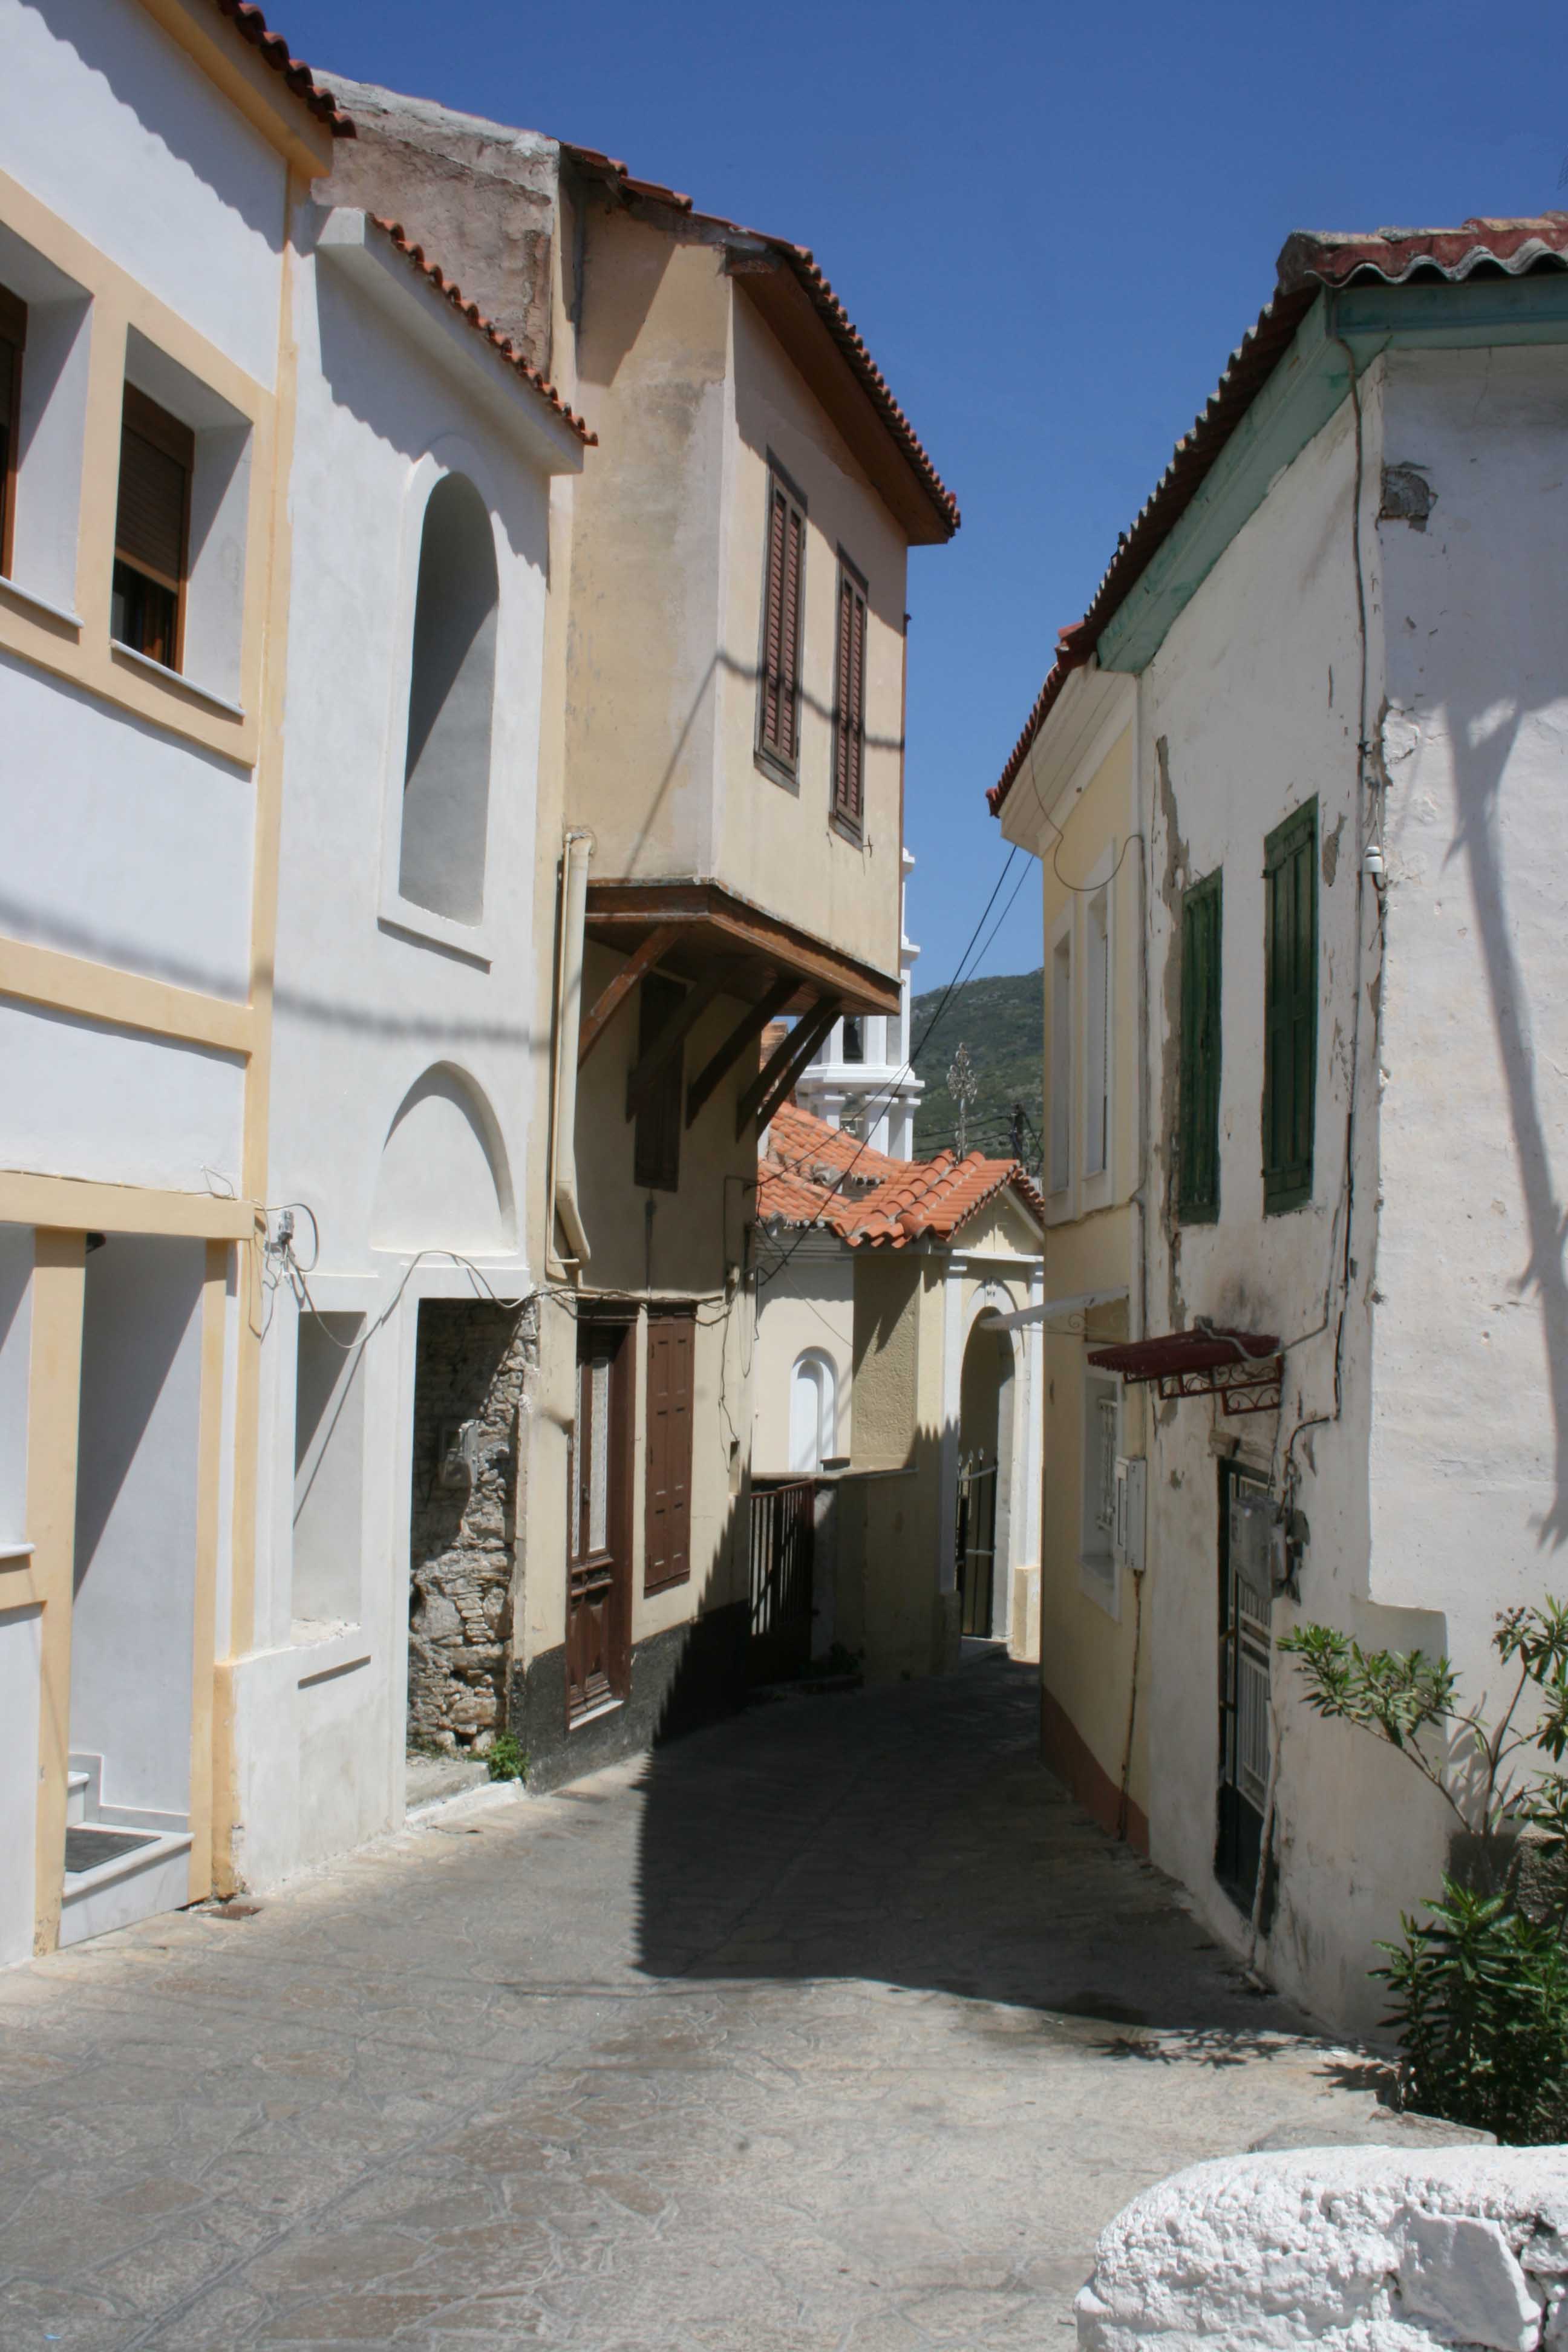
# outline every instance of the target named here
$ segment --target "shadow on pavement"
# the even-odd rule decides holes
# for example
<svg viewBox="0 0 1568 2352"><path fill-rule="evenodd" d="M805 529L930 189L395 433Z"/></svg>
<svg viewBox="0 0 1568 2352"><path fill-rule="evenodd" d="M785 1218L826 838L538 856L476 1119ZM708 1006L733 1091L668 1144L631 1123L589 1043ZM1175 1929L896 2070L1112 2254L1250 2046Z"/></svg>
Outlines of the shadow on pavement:
<svg viewBox="0 0 1568 2352"><path fill-rule="evenodd" d="M1217 2065L1270 2051L1273 2034L1310 2030L1297 2011L1254 1989L1180 1905L1170 1881L1091 1824L1037 1759L1037 1670L994 1653L942 1679L752 1707L744 1717L654 1750L643 1771L637 1966L649 1976L727 1979L866 1979L1048 2011L1072 2039L1143 2055L1139 2029L1183 2030L1195 2057Z"/></svg>

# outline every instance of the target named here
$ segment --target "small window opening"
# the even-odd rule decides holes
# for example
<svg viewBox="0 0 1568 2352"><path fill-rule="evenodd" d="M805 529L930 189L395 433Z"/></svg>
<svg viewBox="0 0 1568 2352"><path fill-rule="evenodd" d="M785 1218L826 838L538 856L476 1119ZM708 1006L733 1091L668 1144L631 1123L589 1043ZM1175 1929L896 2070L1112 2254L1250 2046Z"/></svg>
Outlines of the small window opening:
<svg viewBox="0 0 1568 2352"><path fill-rule="evenodd" d="M847 1064L861 1064L865 1059L865 1040L862 1016L847 1016L843 1023L842 1044L842 1060Z"/></svg>
<svg viewBox="0 0 1568 2352"><path fill-rule="evenodd" d="M777 471L770 470L761 636L756 753L760 763L782 781L795 784L798 765L801 625L804 604L805 505Z"/></svg>
<svg viewBox="0 0 1568 2352"><path fill-rule="evenodd" d="M450 474L436 485L425 509L416 587L398 886L404 898L458 923L477 926L483 912L499 585L490 516L477 490L464 477Z"/></svg>
<svg viewBox="0 0 1568 2352"><path fill-rule="evenodd" d="M866 647L868 629L868 603L865 584L847 564L841 562L838 587L838 618L836 661L835 720L832 814L838 828L858 839L863 828L864 806Z"/></svg>
<svg viewBox="0 0 1568 2352"><path fill-rule="evenodd" d="M182 667L191 486L195 440L190 428L129 383L124 386L120 472L111 597L111 635L117 642L172 669Z"/></svg>
<svg viewBox="0 0 1568 2352"><path fill-rule="evenodd" d="M26 331L26 305L0 285L0 574L12 575L16 475L19 454L22 364Z"/></svg>

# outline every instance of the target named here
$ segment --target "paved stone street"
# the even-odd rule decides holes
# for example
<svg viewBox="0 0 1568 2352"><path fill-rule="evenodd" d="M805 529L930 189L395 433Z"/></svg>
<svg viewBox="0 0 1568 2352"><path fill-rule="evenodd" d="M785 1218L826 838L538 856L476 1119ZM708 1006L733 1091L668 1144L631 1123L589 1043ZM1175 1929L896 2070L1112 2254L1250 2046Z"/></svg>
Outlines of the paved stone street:
<svg viewBox="0 0 1568 2352"><path fill-rule="evenodd" d="M1373 2104L1364 2072L1248 1989L1152 1871L1094 1831L1035 1760L1035 1673L990 1656L944 1682L771 1706L555 1796L452 1810L237 1918L199 1912L165 1918L0 1977L0 2346L88 2347L405 2345L468 2352L532 2343L599 2352L942 2352L1072 2343L1070 2307L1099 2227L1138 2189L1182 2164L1272 2135L1352 2129Z"/></svg>

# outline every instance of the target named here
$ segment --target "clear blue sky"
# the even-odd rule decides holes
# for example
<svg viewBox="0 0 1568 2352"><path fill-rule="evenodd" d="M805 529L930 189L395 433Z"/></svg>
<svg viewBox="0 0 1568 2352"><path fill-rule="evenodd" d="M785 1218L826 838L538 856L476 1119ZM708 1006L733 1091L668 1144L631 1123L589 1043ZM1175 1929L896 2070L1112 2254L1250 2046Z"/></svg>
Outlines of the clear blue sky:
<svg viewBox="0 0 1568 2352"><path fill-rule="evenodd" d="M1057 625L1080 616L1111 551L1272 288L1274 258L1289 230L1457 222L1471 213L1521 214L1568 205L1559 181L1568 146L1568 31L1561 0L1514 5L1179 5L937 7L929 0L796 0L783 8L472 0L268 0L269 16L310 62L606 150L710 209L811 246L964 512L950 547L913 551L907 828L917 858L910 927L924 949L917 986L949 978L1005 853L984 803L1049 663ZM1039 898L1031 876L984 961L994 972L1039 962Z"/></svg>

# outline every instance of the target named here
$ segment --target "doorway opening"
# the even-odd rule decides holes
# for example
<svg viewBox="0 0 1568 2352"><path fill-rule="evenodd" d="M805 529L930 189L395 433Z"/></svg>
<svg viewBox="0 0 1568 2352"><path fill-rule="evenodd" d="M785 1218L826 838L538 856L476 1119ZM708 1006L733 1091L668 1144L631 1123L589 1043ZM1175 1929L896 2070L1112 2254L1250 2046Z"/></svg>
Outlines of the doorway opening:
<svg viewBox="0 0 1568 2352"><path fill-rule="evenodd" d="M1256 1903L1260 1869L1265 1872L1264 1928L1271 1905L1271 1875L1262 1850L1270 1748L1271 1599L1266 1566L1259 1573L1244 1540L1249 1506L1269 1499L1268 1484L1228 1463L1219 1465L1219 1780L1215 1869L1216 1879L1238 1906L1250 1915Z"/></svg>
<svg viewBox="0 0 1568 2352"><path fill-rule="evenodd" d="M1010 1496L1013 1449L1014 1353L1010 1336L990 1327L983 1317L969 1335L961 1374L957 1520L954 1534L962 1635L970 1639L1005 1640L1009 1624Z"/></svg>
<svg viewBox="0 0 1568 2352"><path fill-rule="evenodd" d="M625 1702L630 1690L634 1321L580 1312L577 1331L576 1404L568 1458L568 1561L565 1651L568 1726L579 1725Z"/></svg>
<svg viewBox="0 0 1568 2352"><path fill-rule="evenodd" d="M201 1313L205 1249L199 1240L115 1234L89 1247L84 1288L72 1618L68 1816L60 1937L62 1946L184 1904L189 1899L201 1399Z"/></svg>

